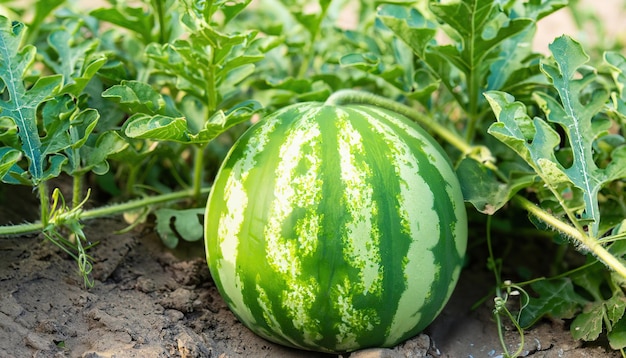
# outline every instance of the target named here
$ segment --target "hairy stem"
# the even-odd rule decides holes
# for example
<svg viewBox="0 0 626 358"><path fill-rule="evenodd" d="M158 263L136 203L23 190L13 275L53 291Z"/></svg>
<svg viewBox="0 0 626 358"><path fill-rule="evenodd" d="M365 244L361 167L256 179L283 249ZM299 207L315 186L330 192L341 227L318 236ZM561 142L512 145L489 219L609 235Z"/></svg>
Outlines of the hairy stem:
<svg viewBox="0 0 626 358"><path fill-rule="evenodd" d="M202 193L201 194L202 186L202 182L204 170L204 146L198 145L194 146L194 150L193 181L193 187L192 185L193 193L193 197L196 202L196 204L200 204Z"/></svg>
<svg viewBox="0 0 626 358"><path fill-rule="evenodd" d="M527 199L519 195L512 197L512 201L527 211L553 228L567 236L573 240L583 248L594 254L598 260L602 262L621 276L626 279L626 267L614 256L597 240L589 236L586 232L577 230L576 228L560 220L542 209Z"/></svg>
<svg viewBox="0 0 626 358"><path fill-rule="evenodd" d="M49 194L48 187L46 182L40 182L37 187L39 197L40 201L40 214L41 228L47 226L49 222Z"/></svg>
<svg viewBox="0 0 626 358"><path fill-rule="evenodd" d="M148 206L171 202L179 201L193 197L194 193L192 189L165 194L152 196L123 203L106 206L81 212L79 216L80 220L88 220L103 217L119 215L125 212L142 208ZM0 226L0 237L5 236L13 236L35 232L42 230L48 223L47 213L46 211L45 221L6 226ZM200 190L200 195L208 194L211 188L205 187Z"/></svg>

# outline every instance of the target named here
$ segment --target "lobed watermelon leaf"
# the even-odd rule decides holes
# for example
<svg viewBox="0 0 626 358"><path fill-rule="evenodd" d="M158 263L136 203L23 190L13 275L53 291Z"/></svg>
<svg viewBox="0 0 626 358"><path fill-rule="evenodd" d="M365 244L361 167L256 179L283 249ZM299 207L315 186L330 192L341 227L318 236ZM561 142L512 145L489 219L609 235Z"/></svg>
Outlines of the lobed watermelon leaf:
<svg viewBox="0 0 626 358"><path fill-rule="evenodd" d="M9 118L17 125L22 150L29 161L29 173L34 184L39 183L44 178L45 157L42 152L41 144L36 121L36 112L38 107L57 92L62 82L62 75L56 75L40 77L32 87L28 89L24 83L24 78L28 70L33 63L36 50L34 46L28 45L21 49L19 48L25 26L21 23L12 23L4 17L0 16L0 77L8 95L8 99L0 101L0 116Z"/></svg>
<svg viewBox="0 0 626 358"><path fill-rule="evenodd" d="M596 85L594 72L583 67L589 58L578 43L565 36L556 39L550 46L554 60L542 63L541 69L551 81L559 96L560 102L547 94L539 92L535 93L534 98L545 113L547 121L537 118L531 120L524 105L508 95L500 92L487 92L486 96L499 122L491 125L488 132L497 138L516 152L540 175L545 183L555 188L564 183L570 183L583 192L585 207L579 220L582 224L589 225L593 236L599 236L600 214L598 203L598 194L603 185L614 180L626 177L626 147L620 146L613 151L611 161L602 169L595 164L593 142L606 134L611 122L594 118L604 107L609 97L609 91ZM563 130L571 152L571 165L566 166L556 155L560 148L561 136L549 123L559 125Z"/></svg>
<svg viewBox="0 0 626 358"><path fill-rule="evenodd" d="M98 39L86 39L78 37L78 33L85 24L81 21L69 18L52 31L51 31L47 39L51 52L41 51L44 63L56 73L63 75L63 88L60 93L69 93L77 97L80 95L99 69L104 65L107 60L106 56L102 53L96 51L99 44Z"/></svg>

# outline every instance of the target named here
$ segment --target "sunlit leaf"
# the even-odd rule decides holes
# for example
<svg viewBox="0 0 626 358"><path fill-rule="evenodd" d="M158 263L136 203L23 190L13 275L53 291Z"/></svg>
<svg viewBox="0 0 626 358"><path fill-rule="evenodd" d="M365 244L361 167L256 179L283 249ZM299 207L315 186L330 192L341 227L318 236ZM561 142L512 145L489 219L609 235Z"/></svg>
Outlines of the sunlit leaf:
<svg viewBox="0 0 626 358"><path fill-rule="evenodd" d="M0 78L4 84L8 96L8 100L0 100L0 115L11 117L17 126L23 152L30 162L29 169L33 182L37 183L42 180L44 168L44 157L41 151L41 141L37 130L36 115L37 106L55 94L61 84L62 76L58 75L39 78L31 88L27 89L23 81L24 72L32 65L36 50L31 44L19 49L24 25L20 23L12 23L0 15Z"/></svg>
<svg viewBox="0 0 626 358"><path fill-rule="evenodd" d="M156 229L164 244L170 248L174 248L178 245L179 237L187 241L196 241L201 239L205 233L199 216L203 214L204 209L200 208L181 210L163 208L155 211L156 221Z"/></svg>

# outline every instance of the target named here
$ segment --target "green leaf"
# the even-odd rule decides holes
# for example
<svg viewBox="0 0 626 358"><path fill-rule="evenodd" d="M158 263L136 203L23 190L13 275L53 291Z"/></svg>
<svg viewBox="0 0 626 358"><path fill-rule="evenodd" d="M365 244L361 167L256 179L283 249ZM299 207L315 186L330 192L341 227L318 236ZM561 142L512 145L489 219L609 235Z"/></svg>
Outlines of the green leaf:
<svg viewBox="0 0 626 358"><path fill-rule="evenodd" d="M224 24L228 23L233 19L250 4L252 0L245 0L241 1L235 2L234 3L227 1L222 4L221 10L224 15Z"/></svg>
<svg viewBox="0 0 626 358"><path fill-rule="evenodd" d="M124 126L124 133L131 138L135 138L159 140L165 140L179 142L188 142L188 137L187 124L184 117L172 117L161 115L151 115L139 113L130 117L126 122Z"/></svg>
<svg viewBox="0 0 626 358"><path fill-rule="evenodd" d="M499 92L492 91L485 94L498 121L490 126L488 132L519 154L542 178L547 185L554 188L570 183L581 191L585 206L580 222L585 225L591 223L591 231L594 236L598 235L600 220L597 194L604 184L626 177L626 151L624 146L618 146L611 152L611 156L604 168L599 168L595 163L593 143L606 134L610 125L610 121L594 118L597 114L603 110L609 97L608 91L598 85L596 72L583 67L589 58L577 43L567 37L559 37L550 47L553 52L554 61L542 63L542 69L551 81L559 96L560 101L540 91L533 96L546 115L547 121L537 118L531 120L524 105L519 102L515 102L512 96ZM565 154L571 157L571 164L566 165L556 154ZM566 137L562 138L549 122L562 127ZM570 143L566 148L561 149L561 144L564 139Z"/></svg>
<svg viewBox="0 0 626 358"><path fill-rule="evenodd" d="M107 160L110 156L123 152L130 144L120 135L115 131L107 131L98 135L94 147L90 146L84 146L80 148L80 152L82 163L80 170L70 174L81 174L91 170L98 175L102 175L109 171L109 166Z"/></svg>
<svg viewBox="0 0 626 358"><path fill-rule="evenodd" d="M576 317L572 323L570 328L574 339L582 339L588 341L596 340L605 326L609 335L615 330L615 335L620 334L620 322L624 316L626 308L626 297L621 289L617 289L609 299L599 299L587 305L581 314ZM618 340L614 335L616 345Z"/></svg>
<svg viewBox="0 0 626 358"><path fill-rule="evenodd" d="M106 63L106 57L102 54L96 54L95 51L99 45L99 41L95 39L87 39L81 35L81 30L82 22L75 20L66 20L50 33L48 37L48 42L51 48L55 53L54 59L46 52L41 53L45 63L57 73L63 75L64 81L64 87L61 91L78 97L87 84L101 67Z"/></svg>
<svg viewBox="0 0 626 358"><path fill-rule="evenodd" d="M13 167L21 158L21 154L19 151L12 148L4 147L0 147L0 180L4 182L4 177L10 172Z"/></svg>
<svg viewBox="0 0 626 358"><path fill-rule="evenodd" d="M11 117L17 126L23 152L30 161L29 170L34 184L38 183L43 178L44 164L44 158L41 151L41 143L37 129L36 112L38 106L57 92L63 77L59 75L39 78L33 86L27 90L23 80L26 71L32 65L36 51L34 47L29 45L19 51L19 46L22 36L24 25L20 23L12 23L0 15L0 78L6 87L5 91L8 95L8 101L0 100L0 115Z"/></svg>
<svg viewBox="0 0 626 358"><path fill-rule="evenodd" d="M187 241L196 241L201 239L204 234L203 226L200 217L204 213L204 209L200 208L181 210L163 208L155 211L156 221L156 229L164 244L170 248L174 248L178 245L179 237Z"/></svg>
<svg viewBox="0 0 626 358"><path fill-rule="evenodd" d="M531 297L527 306L521 311L519 323L522 327L526 328L531 326L539 319L547 315L558 318L572 318L582 305L588 302L574 291L574 286L571 280L566 278L538 281L530 285L532 289L538 294L537 298Z"/></svg>
<svg viewBox="0 0 626 358"><path fill-rule="evenodd" d="M203 130L196 134L190 134L191 141L197 143L206 143L212 140L225 131L234 126L250 119L252 115L261 111L262 107L258 102L250 100L239 103L239 104L225 112L221 110L218 111L207 121Z"/></svg>
<svg viewBox="0 0 626 358"><path fill-rule="evenodd" d="M20 148L20 141L18 133L18 128L13 118L9 117L4 117L0 116L0 142L4 143L14 148Z"/></svg>
<svg viewBox="0 0 626 358"><path fill-rule="evenodd" d="M574 339L582 339L588 341L592 341L597 339L602 331L604 312L604 305L600 302L594 302L586 307L584 311L576 316L570 327L571 332Z"/></svg>
<svg viewBox="0 0 626 358"><path fill-rule="evenodd" d="M378 15L384 24L388 27L414 51L420 58L426 58L426 47L431 44L437 31L434 23L429 21L422 16L416 9L398 5L387 4L380 7Z"/></svg>
<svg viewBox="0 0 626 358"><path fill-rule="evenodd" d="M511 179L508 183L504 183L498 180L494 173L474 159L466 156L457 167L456 171L461 183L461 188L464 196L464 200L471 203L479 211L488 215L492 215L501 208L519 191L535 183L537 176L530 174L524 175Z"/></svg>
<svg viewBox="0 0 626 358"><path fill-rule="evenodd" d="M626 318L623 318L614 324L611 331L607 335L611 348L616 350L626 348Z"/></svg>
<svg viewBox="0 0 626 358"><path fill-rule="evenodd" d="M183 143L194 143L205 144L230 128L249 119L254 114L261 110L261 105L255 101L245 101L226 111L219 110L205 123L203 128L199 132L195 133L191 132L185 117L172 117L161 115L156 115L152 116L144 114L137 114L128 119L124 127L124 133L131 138L138 138L171 141Z"/></svg>
<svg viewBox="0 0 626 358"><path fill-rule="evenodd" d="M151 12L147 12L141 7L132 7L121 5L115 8L99 8L91 12L90 15L102 21L106 21L139 34L145 44L152 42L156 40L152 34L155 24L154 17Z"/></svg>
<svg viewBox="0 0 626 358"><path fill-rule="evenodd" d="M594 86L597 75L594 71L583 71L582 66L590 59L579 44L567 36L560 36L549 46L554 58L554 62L543 62L541 68L551 80L559 95L560 102L544 93L536 93L536 99L550 122L560 125L564 130L572 150L573 162L569 168L565 168L552 158L544 158L553 162L554 166L559 168L575 186L583 190L585 205L583 218L591 221L591 234L597 237L600 223L600 214L597 195L604 184L608 182L626 177L626 163L623 159L623 153L617 152L618 156L611 161L606 168L598 168L594 159L593 142L599 137L607 133L610 123L606 122L592 121L595 115L602 110L609 98L609 91L602 87Z"/></svg>
<svg viewBox="0 0 626 358"><path fill-rule="evenodd" d="M122 106L128 113L144 113L153 114L162 113L165 103L163 96L156 91L153 87L146 83L133 80L123 81L120 85L115 85L107 89L102 93L102 97L111 99Z"/></svg>
<svg viewBox="0 0 626 358"><path fill-rule="evenodd" d="M614 81L617 91L617 93L612 94L612 104L610 107L610 112L621 119L622 123L626 122L626 59L622 54L615 52L606 52L604 55L604 61L608 64L609 70Z"/></svg>

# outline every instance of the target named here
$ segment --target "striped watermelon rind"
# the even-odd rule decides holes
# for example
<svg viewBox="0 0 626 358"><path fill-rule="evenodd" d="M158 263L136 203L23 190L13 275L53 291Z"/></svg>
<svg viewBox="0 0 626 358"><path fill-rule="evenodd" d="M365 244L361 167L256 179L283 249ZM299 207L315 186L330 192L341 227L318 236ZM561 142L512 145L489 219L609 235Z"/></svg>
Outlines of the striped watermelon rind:
<svg viewBox="0 0 626 358"><path fill-rule="evenodd" d="M205 238L207 261L216 286L232 311L242 323L259 335L273 342L302 349L326 352L344 352L370 347L391 347L415 335L434 320L449 299L459 277L467 242L467 221L460 185L448 158L434 139L413 122L394 112L368 105L336 105L308 102L288 106L266 117L247 131L234 145L219 171L208 200L205 218Z"/></svg>

